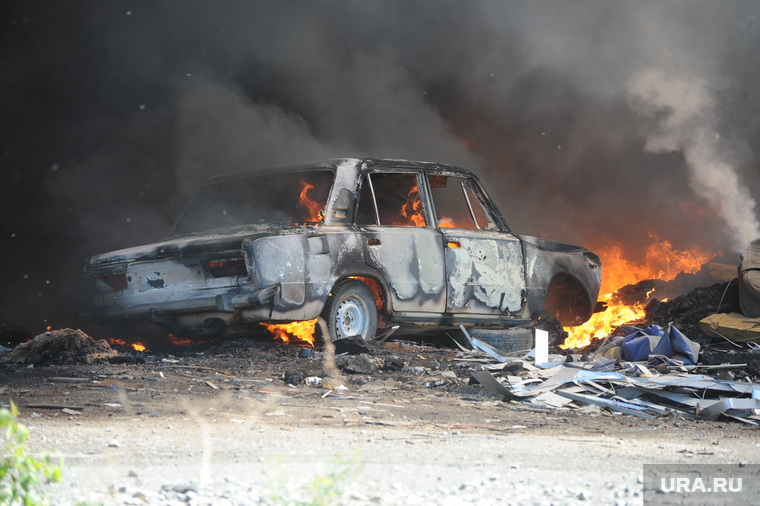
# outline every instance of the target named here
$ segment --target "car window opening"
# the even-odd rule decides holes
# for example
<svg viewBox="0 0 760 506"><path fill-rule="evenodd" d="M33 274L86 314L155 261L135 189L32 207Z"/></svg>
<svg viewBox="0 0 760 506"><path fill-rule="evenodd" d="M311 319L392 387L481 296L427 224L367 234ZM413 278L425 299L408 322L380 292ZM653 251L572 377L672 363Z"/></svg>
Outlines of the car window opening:
<svg viewBox="0 0 760 506"><path fill-rule="evenodd" d="M362 186L357 214L356 223L362 225L425 227L427 224L423 202L420 198L418 175L412 173L390 172L388 173L375 173L366 175Z"/></svg>
<svg viewBox="0 0 760 506"><path fill-rule="evenodd" d="M439 228L452 228L476 230L483 229L497 230L498 228L490 214L484 207L481 200L472 185L471 181L458 177L432 174L428 177Z"/></svg>
<svg viewBox="0 0 760 506"><path fill-rule="evenodd" d="M212 183L201 189L172 231L172 235L183 235L211 230L256 224L285 223L321 223L324 218L324 210L334 179L334 173L328 170L312 171L256 174Z"/></svg>

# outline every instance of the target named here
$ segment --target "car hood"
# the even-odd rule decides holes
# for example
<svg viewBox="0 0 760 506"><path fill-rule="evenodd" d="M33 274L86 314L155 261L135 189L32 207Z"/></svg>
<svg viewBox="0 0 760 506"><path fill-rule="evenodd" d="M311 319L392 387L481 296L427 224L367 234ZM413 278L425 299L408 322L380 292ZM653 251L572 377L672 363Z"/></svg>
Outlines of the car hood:
<svg viewBox="0 0 760 506"><path fill-rule="evenodd" d="M261 236L281 234L286 231L290 233L315 227L271 224L265 225L252 225L212 231L205 233L167 239L161 242L123 249L97 255L90 257L85 263L85 270L125 263L173 258L240 249L243 240Z"/></svg>
<svg viewBox="0 0 760 506"><path fill-rule="evenodd" d="M589 250L582 246L574 245L540 237L519 234L518 236L525 242L531 243L541 250L547 251L568 253L577 252L588 252Z"/></svg>

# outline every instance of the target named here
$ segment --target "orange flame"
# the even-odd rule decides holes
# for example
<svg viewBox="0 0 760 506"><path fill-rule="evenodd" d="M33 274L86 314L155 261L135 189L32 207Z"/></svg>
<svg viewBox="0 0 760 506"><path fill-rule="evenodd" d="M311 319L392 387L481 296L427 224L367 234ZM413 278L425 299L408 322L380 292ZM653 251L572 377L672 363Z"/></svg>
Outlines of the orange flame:
<svg viewBox="0 0 760 506"><path fill-rule="evenodd" d="M377 281L372 278L360 276L349 276L349 279L354 279L358 280L362 282L369 287L373 294L378 311L382 311L384 306L384 302L383 293L381 288Z"/></svg>
<svg viewBox="0 0 760 506"><path fill-rule="evenodd" d="M705 251L698 247L687 250L677 250L668 240L659 240L655 234L650 232L651 244L645 248L645 257L643 263L636 263L625 258L622 245L617 242L600 249L599 257L603 259L603 275L601 293L609 293L627 285L636 283L643 280L654 279L669 281L673 279L680 273L695 273L707 262L718 255L713 252Z"/></svg>
<svg viewBox="0 0 760 506"><path fill-rule="evenodd" d="M401 215L411 221L416 227L424 227L426 224L424 216L422 212L422 203L419 197L419 193L418 186L415 184L410 190L408 194L408 200L402 207L400 211ZM407 225L408 221L400 224L403 225Z"/></svg>
<svg viewBox="0 0 760 506"><path fill-rule="evenodd" d="M644 318L646 314L643 307L639 302L633 305L615 304L610 301L614 293L610 293L600 297L601 301L607 302L608 306L606 311L593 314L591 318L582 325L574 327L565 327L564 331L568 332L568 336L560 347L564 349L571 348L582 348L590 344L593 339L601 339L607 337L613 329L626 323L640 320Z"/></svg>
<svg viewBox="0 0 760 506"><path fill-rule="evenodd" d="M323 218L322 211L322 206L317 202L311 199L308 195L309 190L313 189L314 185L304 182L306 181L301 180L301 191L299 197L299 203L307 209L309 214L309 221L318 222L322 222Z"/></svg>
<svg viewBox="0 0 760 506"><path fill-rule="evenodd" d="M625 258L622 245L618 243L612 244L597 251L602 260L603 276L600 300L608 303L607 311L593 314L590 320L580 326L565 328L568 336L561 348L584 348L594 339L607 337L614 328L627 323L644 319L646 315L643 304L639 303L628 305L614 302L613 297L619 288L645 280L654 279L669 281L673 279L680 273L696 273L707 262L716 256L716 253L705 251L698 247L687 250L677 250L668 240L659 240L655 234L650 232L651 244L645 248L645 257L643 263L637 263ZM654 289L647 292L648 299Z"/></svg>
<svg viewBox="0 0 760 506"><path fill-rule="evenodd" d="M438 228L455 228L456 226L455 222L450 218L446 217L443 217L439 219L439 221Z"/></svg>
<svg viewBox="0 0 760 506"><path fill-rule="evenodd" d="M142 352L146 350L146 347L143 345L139 343L133 343L132 346L135 351Z"/></svg>
<svg viewBox="0 0 760 506"><path fill-rule="evenodd" d="M317 318L312 320L295 322L284 324L267 324L262 322L261 324L266 327L269 332L273 334L276 339L279 339L286 343L291 343L295 340L307 343L313 347L315 340L314 334L316 329Z"/></svg>

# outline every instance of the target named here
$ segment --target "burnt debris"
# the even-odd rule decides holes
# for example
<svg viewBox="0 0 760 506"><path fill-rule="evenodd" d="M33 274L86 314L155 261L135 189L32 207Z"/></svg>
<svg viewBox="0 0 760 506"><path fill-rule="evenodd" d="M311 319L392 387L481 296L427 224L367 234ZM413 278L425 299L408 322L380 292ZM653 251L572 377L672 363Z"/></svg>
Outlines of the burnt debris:
<svg viewBox="0 0 760 506"><path fill-rule="evenodd" d="M19 364L41 366L39 365L83 364L90 363L96 360L106 358L116 353L105 340L95 340L80 330L66 329L48 331L35 337L31 340L16 346L11 355L11 360Z"/></svg>

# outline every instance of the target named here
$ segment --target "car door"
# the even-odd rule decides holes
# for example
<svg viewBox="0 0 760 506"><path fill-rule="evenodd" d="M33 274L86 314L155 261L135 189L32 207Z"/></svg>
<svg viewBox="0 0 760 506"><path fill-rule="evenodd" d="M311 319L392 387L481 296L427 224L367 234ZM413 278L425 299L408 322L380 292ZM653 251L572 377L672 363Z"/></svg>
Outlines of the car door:
<svg viewBox="0 0 760 506"><path fill-rule="evenodd" d="M446 298L444 256L439 231L429 225L429 212L420 196L423 174L420 170L404 169L373 169L363 176L356 218L356 223L363 236L366 263L383 275L389 288L388 294L393 312L398 315L425 317L432 313L443 314Z"/></svg>
<svg viewBox="0 0 760 506"><path fill-rule="evenodd" d="M525 300L525 279L522 249L519 238L502 229L482 201L486 198L473 179L456 175L430 173L428 179L438 227L445 246L445 259L447 291L446 311L455 314L517 315L521 313Z"/></svg>

